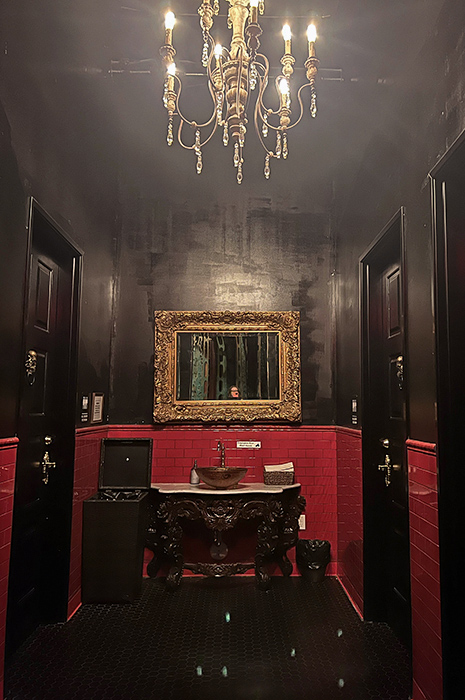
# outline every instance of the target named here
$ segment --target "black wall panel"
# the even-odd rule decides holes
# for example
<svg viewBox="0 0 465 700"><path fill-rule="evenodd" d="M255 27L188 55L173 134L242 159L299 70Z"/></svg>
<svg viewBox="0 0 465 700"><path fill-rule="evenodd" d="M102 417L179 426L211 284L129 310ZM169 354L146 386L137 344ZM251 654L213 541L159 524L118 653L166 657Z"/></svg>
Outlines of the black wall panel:
<svg viewBox="0 0 465 700"><path fill-rule="evenodd" d="M24 360L21 335L23 306L23 283L26 266L28 197L33 196L66 233L84 252L80 351L79 394L102 390L108 395L116 189L116 173L115 132L107 118L111 105L111 88L102 67L108 63L107 21L104 10L106 3L99 3L99 12L92 11L92 4L83 0L73 3L58 3L48 0L31 3L26 0L6 0L2 4L0 30L2 50L0 58L0 178L0 258L2 267L0 277L0 369L2 388L0 400L0 436L14 435L18 395Z"/></svg>
<svg viewBox="0 0 465 700"><path fill-rule="evenodd" d="M335 227L337 258L337 302L338 312L337 375L338 379L337 422L344 425L351 425L351 397L360 394L359 357L359 293L358 264L359 258L371 242L402 205L406 209L407 333L406 374L409 393L409 433L412 438L436 442L435 407L436 392L432 290L432 246L429 171L465 126L465 108L460 96L464 89L465 50L463 28L465 13L463 3L452 0L443 3L432 3L429 9L431 24L426 28L421 43L392 84L384 113L368 135L366 147L356 177L351 183L340 181L339 193L344 201L344 208ZM412 41L418 42L421 32L412 32Z"/></svg>

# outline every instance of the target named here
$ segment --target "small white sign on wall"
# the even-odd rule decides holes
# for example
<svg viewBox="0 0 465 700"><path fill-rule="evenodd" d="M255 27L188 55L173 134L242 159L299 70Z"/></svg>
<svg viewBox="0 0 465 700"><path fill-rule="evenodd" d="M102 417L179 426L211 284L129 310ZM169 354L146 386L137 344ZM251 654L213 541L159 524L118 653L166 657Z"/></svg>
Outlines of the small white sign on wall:
<svg viewBox="0 0 465 700"><path fill-rule="evenodd" d="M261 442L259 441L237 441L236 446L239 449L260 449L261 447Z"/></svg>

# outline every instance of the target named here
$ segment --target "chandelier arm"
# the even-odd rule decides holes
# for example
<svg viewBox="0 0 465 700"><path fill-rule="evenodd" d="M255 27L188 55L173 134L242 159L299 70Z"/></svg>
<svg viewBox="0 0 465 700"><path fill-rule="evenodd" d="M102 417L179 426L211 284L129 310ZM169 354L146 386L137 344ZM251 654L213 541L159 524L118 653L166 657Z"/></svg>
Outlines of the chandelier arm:
<svg viewBox="0 0 465 700"><path fill-rule="evenodd" d="M262 54L257 54L257 57L264 59L265 65L260 63L256 64L265 72L262 78L262 83L263 87L260 91L258 99L260 100L262 108L265 110L268 115L279 115L280 107L276 110L267 109L263 101L264 92L268 86L269 66L269 62L266 56Z"/></svg>
<svg viewBox="0 0 465 700"><path fill-rule="evenodd" d="M279 115L280 110L279 109L275 110L273 110L266 108L262 101L262 103L264 108L268 114L269 115Z"/></svg>
<svg viewBox="0 0 465 700"><path fill-rule="evenodd" d="M182 90L182 85L181 81L178 76L175 76L178 82L179 88L177 99L177 113L181 120L181 124L183 122L191 127L196 128L203 128L210 125L215 118L216 111L216 107L214 99L212 99L213 103L213 111L212 115L207 122L198 125L195 121L191 121L185 117L180 109L179 103ZM210 83L208 86L211 94L211 88Z"/></svg>
<svg viewBox="0 0 465 700"><path fill-rule="evenodd" d="M182 130L185 125L190 123L181 120L178 129L177 138L178 142L184 149L189 150L195 150L196 144L190 146L185 144L182 140L181 133L182 135ZM201 148L207 144L213 136L216 131L218 125L216 120L211 132L205 141L201 142L200 145Z"/></svg>
<svg viewBox="0 0 465 700"><path fill-rule="evenodd" d="M268 111L263 104L262 99L261 101L260 95L257 99L255 112L260 118L263 124L265 121L268 126Z"/></svg>
<svg viewBox="0 0 465 700"><path fill-rule="evenodd" d="M303 117L304 113L304 106L302 101L301 94L302 90L308 87L312 87L310 83L306 83L300 87L297 94L297 98L299 103L300 109L299 117L293 124L289 124L286 128L287 131L292 128L298 125ZM267 127L275 131L280 131L280 126L274 126L273 124L267 123Z"/></svg>
<svg viewBox="0 0 465 700"><path fill-rule="evenodd" d="M265 107L263 103L263 95L266 88L268 84L269 66L268 60L262 55L265 60L267 65L257 64L265 72L261 77L259 72L258 75L259 83L260 87L257 98L256 105L259 109L260 117L265 122L262 112L262 108L268 115L268 111Z"/></svg>
<svg viewBox="0 0 465 700"><path fill-rule="evenodd" d="M208 34L208 38L210 42L211 48L207 66L207 72L209 80L213 82L212 79L212 60L214 53L214 48L215 46L214 41L210 34ZM221 73L222 75L222 70Z"/></svg>
<svg viewBox="0 0 465 700"><path fill-rule="evenodd" d="M259 53L257 53L254 62L256 65L263 69L268 73L269 73L269 61L265 54ZM264 64L256 60L257 58L263 59L264 63Z"/></svg>
<svg viewBox="0 0 465 700"><path fill-rule="evenodd" d="M213 72L211 68L211 61L209 61L208 68L208 83L214 85L215 84L213 78ZM224 83L224 75L222 62L220 62L218 66L217 70L219 70L221 82L222 86ZM215 92L217 91L215 88Z"/></svg>
<svg viewBox="0 0 465 700"><path fill-rule="evenodd" d="M264 63L258 61L254 61L260 81L263 86L259 94L260 98L262 96L268 84L269 68L269 62L266 56L262 54L257 54L257 58L259 57L263 59ZM260 76L258 69L262 70L264 75Z"/></svg>
<svg viewBox="0 0 465 700"><path fill-rule="evenodd" d="M270 150L264 142L257 123L255 121L255 127L258 138L263 148L267 154L271 157L276 157L273 151Z"/></svg>
<svg viewBox="0 0 465 700"><path fill-rule="evenodd" d="M268 115L279 115L280 109L274 111L266 108L262 100L262 105L261 105ZM267 121L267 127L275 131L281 130L281 126L275 126ZM301 101L299 100L301 106L301 113L298 121L293 125L294 127L303 116L303 107ZM278 84L278 81L285 76L279 75L275 80L276 84ZM263 119L262 115L260 114L261 118ZM298 100L300 91L299 89ZM287 128L291 128L289 125ZM307 85L303 86L304 87Z"/></svg>
<svg viewBox="0 0 465 700"><path fill-rule="evenodd" d="M297 94L297 98L300 106L300 113L298 118L293 124L289 124L286 128L287 132L289 129L293 128L298 125L302 118L303 118L304 110L304 106L302 101L301 94L302 90L308 87L312 87L310 83L306 83L300 87Z"/></svg>
<svg viewBox="0 0 465 700"><path fill-rule="evenodd" d="M260 92L255 105L254 116L254 124L256 133L261 144L266 153L271 157L274 157L274 153L270 150L264 142L258 123L258 116L260 116L260 119L264 122L261 112L260 107L264 107L260 100L261 94ZM263 77L259 76L259 81L261 85L264 80Z"/></svg>

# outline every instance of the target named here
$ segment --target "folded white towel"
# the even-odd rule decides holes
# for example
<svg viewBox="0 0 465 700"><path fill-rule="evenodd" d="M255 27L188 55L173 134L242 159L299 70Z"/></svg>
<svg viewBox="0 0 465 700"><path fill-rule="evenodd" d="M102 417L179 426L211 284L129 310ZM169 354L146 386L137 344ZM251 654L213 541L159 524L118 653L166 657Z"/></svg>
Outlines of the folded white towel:
<svg viewBox="0 0 465 700"><path fill-rule="evenodd" d="M288 462L283 464L277 465L266 465L264 466L264 470L268 472L279 471L294 471L294 467L293 462Z"/></svg>

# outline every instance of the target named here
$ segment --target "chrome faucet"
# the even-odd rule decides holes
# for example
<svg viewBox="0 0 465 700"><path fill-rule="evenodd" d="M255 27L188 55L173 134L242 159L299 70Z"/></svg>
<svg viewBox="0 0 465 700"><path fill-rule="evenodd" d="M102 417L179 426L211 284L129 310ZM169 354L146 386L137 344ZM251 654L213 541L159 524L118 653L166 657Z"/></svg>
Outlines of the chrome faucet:
<svg viewBox="0 0 465 700"><path fill-rule="evenodd" d="M218 443L217 447L218 451L221 451L221 468L225 468L225 444L220 441L218 441Z"/></svg>

